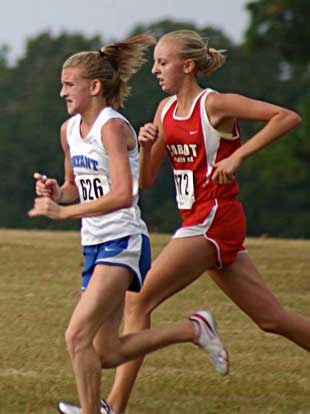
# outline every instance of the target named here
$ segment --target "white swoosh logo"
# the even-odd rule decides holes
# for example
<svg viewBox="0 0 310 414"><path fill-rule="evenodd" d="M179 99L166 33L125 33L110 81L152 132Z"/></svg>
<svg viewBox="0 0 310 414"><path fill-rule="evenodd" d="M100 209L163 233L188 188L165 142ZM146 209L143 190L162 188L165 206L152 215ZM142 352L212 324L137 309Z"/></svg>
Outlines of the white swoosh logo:
<svg viewBox="0 0 310 414"><path fill-rule="evenodd" d="M189 131L190 136L191 135L195 135L194 134L198 133L198 130L194 131Z"/></svg>

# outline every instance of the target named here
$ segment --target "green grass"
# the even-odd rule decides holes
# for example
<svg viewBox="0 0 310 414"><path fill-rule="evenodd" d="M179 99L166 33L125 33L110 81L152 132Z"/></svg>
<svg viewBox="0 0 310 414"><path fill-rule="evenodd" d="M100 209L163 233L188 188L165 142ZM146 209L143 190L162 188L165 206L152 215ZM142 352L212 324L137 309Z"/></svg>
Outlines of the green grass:
<svg viewBox="0 0 310 414"><path fill-rule="evenodd" d="M134 414L235 414L310 414L310 355L285 339L263 333L233 304L219 290L205 274L194 284L159 307L154 314L154 325L183 318L199 307L210 307L216 314L221 334L230 351L231 363L231 373L228 378L221 378L213 370L204 354L189 344L174 346L147 356L130 402L129 413ZM57 232L0 230L0 340L0 414L56 414L55 406L58 399L77 401L75 386L68 355L65 350L63 335L69 318L79 296L80 274L83 261L80 248L79 234L75 232ZM310 316L310 241L297 240L249 239L246 246L270 287L284 305ZM169 239L168 235L152 235L153 257L157 254ZM113 371L106 371L103 376L102 395L106 395L113 378Z"/></svg>

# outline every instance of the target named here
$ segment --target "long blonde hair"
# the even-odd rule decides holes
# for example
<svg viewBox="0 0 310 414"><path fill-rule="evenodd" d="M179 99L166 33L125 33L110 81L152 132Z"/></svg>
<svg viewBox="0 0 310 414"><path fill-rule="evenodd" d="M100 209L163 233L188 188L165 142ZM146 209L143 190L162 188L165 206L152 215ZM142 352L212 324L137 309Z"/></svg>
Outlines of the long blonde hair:
<svg viewBox="0 0 310 414"><path fill-rule="evenodd" d="M176 41L176 46L177 52L183 59L192 59L195 63L195 73L207 76L214 72L223 65L226 59L225 50L218 50L213 48L209 48L207 44L197 32L190 30L178 30L167 33L160 38L163 39L172 39Z"/></svg>
<svg viewBox="0 0 310 414"><path fill-rule="evenodd" d="M63 65L63 69L70 67L81 67L83 70L83 77L90 79L97 79L101 82L103 91L103 96L106 100L107 105L117 109L124 104L124 101L130 92L130 88L128 82L132 75L135 74L145 61L144 53L148 46L155 43L155 38L148 34L140 34L123 41L107 44L103 46L97 51L85 51L74 54L65 61Z"/></svg>

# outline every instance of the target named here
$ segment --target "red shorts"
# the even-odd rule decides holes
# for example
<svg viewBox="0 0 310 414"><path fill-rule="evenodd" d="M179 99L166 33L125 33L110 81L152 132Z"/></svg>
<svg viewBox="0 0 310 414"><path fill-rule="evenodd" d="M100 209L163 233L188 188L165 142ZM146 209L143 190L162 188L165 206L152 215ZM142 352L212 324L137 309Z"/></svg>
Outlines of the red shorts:
<svg viewBox="0 0 310 414"><path fill-rule="evenodd" d="M238 253L241 252L245 252L246 250L243 244L246 236L246 219L241 202L235 199L217 199L212 201L213 206L208 215L203 222L195 225L182 227L175 232L174 238L189 237L199 235L204 235L206 239L213 243L216 249L218 261L218 267L220 268L228 266L234 262Z"/></svg>

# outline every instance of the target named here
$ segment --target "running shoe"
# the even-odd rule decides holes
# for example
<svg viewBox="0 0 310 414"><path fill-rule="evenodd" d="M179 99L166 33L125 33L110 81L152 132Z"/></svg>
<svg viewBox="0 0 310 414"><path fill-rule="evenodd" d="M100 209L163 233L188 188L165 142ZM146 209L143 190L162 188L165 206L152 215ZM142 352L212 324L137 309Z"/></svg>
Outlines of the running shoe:
<svg viewBox="0 0 310 414"><path fill-rule="evenodd" d="M229 363L228 354L218 335L216 328L216 322L211 312L203 310L199 310L190 316L188 319L195 323L196 336L193 342L199 347L208 353L209 358L216 370L219 374L224 375L228 374L229 370Z"/></svg>
<svg viewBox="0 0 310 414"><path fill-rule="evenodd" d="M72 405L68 403L62 401L58 403L58 409L59 413L64 414L81 414L82 412L81 408L78 406ZM106 401L102 399L100 402L100 414L111 414L113 413L112 409L108 403Z"/></svg>

